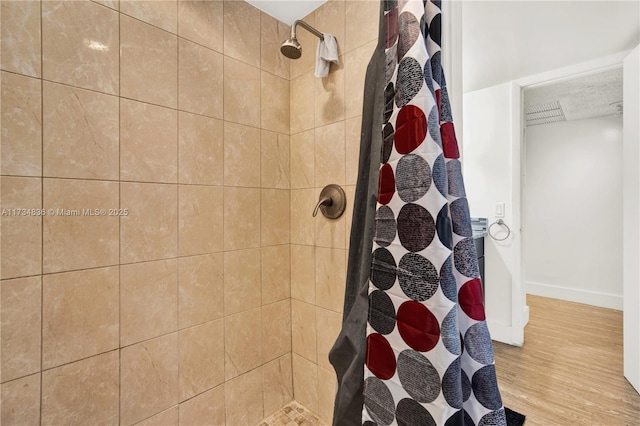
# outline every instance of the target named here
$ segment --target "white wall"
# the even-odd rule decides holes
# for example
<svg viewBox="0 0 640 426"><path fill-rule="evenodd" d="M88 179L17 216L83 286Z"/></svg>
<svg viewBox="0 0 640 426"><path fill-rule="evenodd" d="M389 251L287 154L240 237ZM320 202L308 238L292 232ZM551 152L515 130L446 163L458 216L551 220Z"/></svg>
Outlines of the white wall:
<svg viewBox="0 0 640 426"><path fill-rule="evenodd" d="M624 337L624 374L632 385L640 392L640 174L639 170L640 158L640 82L638 77L640 73L640 48L636 47L632 53L624 60L623 73L624 94L623 99L625 111L624 118L623 153L623 218L624 234L623 238L624 254L623 267L624 297L623 329Z"/></svg>
<svg viewBox="0 0 640 426"><path fill-rule="evenodd" d="M523 262L527 293L622 310L622 118L617 115L528 127L526 131L523 242Z"/></svg>
<svg viewBox="0 0 640 426"><path fill-rule="evenodd" d="M508 239L502 242L498 242L489 238L485 238L485 307L488 325L493 339L516 345L522 344L522 324L512 324L512 318L518 318L517 309L524 310L524 303L518 295L521 290L519 269L519 206L514 216L514 205L519 205L520 181L514 177L514 159L519 160L519 143L513 143L518 140L520 121L514 118L514 111L520 111L519 94L519 87L511 82L464 94L463 105L463 139L464 149L463 162L466 191L471 215L475 217L487 217L490 223L494 221L495 203L504 202L506 207L504 220L514 231Z"/></svg>

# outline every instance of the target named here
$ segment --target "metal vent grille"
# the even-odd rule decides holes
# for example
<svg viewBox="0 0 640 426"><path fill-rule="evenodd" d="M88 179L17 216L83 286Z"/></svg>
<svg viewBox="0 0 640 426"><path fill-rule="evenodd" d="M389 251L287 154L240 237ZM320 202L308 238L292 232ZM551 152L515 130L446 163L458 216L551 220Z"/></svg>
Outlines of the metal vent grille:
<svg viewBox="0 0 640 426"><path fill-rule="evenodd" d="M532 126L545 124L562 121L567 121L559 101L555 101L553 102L531 105L525 107L525 121L527 126Z"/></svg>

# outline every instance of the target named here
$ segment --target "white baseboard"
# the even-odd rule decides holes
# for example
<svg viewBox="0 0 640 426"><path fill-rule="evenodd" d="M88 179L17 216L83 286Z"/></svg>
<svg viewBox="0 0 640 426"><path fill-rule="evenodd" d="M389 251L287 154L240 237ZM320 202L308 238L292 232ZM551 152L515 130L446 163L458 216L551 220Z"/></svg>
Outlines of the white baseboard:
<svg viewBox="0 0 640 426"><path fill-rule="evenodd" d="M595 306L619 310L623 310L623 297L619 295L565 287L533 282L526 282L526 293L534 295L552 298Z"/></svg>
<svg viewBox="0 0 640 426"><path fill-rule="evenodd" d="M492 321L490 318L486 320L492 340L504 343L511 345L514 345L512 337L512 326L504 324L496 321Z"/></svg>
<svg viewBox="0 0 640 426"><path fill-rule="evenodd" d="M528 324L530 316L530 310L528 305L526 305L523 310L523 326L525 326Z"/></svg>
<svg viewBox="0 0 640 426"><path fill-rule="evenodd" d="M523 346L523 333L516 330L510 325L488 318L486 320L492 340L508 344L514 346ZM529 320L529 307L525 306L522 313L523 329L527 324Z"/></svg>

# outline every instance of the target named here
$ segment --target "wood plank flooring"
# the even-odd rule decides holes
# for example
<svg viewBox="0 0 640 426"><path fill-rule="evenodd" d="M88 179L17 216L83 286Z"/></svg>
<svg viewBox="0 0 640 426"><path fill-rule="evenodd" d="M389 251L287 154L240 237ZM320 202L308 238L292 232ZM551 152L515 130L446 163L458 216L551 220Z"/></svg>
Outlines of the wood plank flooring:
<svg viewBox="0 0 640 426"><path fill-rule="evenodd" d="M606 426L640 426L640 396L623 376L622 312L603 308L528 295L527 302L530 308L530 320L525 330L525 346L515 347L494 341L497 374L504 405L527 416L525 426L585 426L589 425Z"/></svg>

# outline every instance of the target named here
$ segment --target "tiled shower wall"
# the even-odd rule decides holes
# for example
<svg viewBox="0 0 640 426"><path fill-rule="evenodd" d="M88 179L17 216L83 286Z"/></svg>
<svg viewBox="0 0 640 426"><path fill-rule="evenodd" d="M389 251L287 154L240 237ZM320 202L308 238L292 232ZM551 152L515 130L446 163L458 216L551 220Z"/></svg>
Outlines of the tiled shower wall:
<svg viewBox="0 0 640 426"><path fill-rule="evenodd" d="M352 209L357 173L364 83L367 66L377 41L379 4L378 0L330 1L303 19L320 30L335 35L339 43L341 66L333 66L328 78L318 79L313 76L315 39L304 30L299 31L299 39L304 51L301 59L291 62L291 280L292 338L294 394L296 400L319 415L321 419L330 424L332 416L335 385L335 372L326 357L340 329ZM320 216L312 218L310 214L323 187L331 182L345 187L348 201L347 212L339 219L332 222Z"/></svg>
<svg viewBox="0 0 640 426"><path fill-rule="evenodd" d="M1 208L7 209L1 218L1 425L22 424L207 424L252 425L292 399L290 285L289 63L277 51L289 28L245 3L234 1L1 1Z"/></svg>

